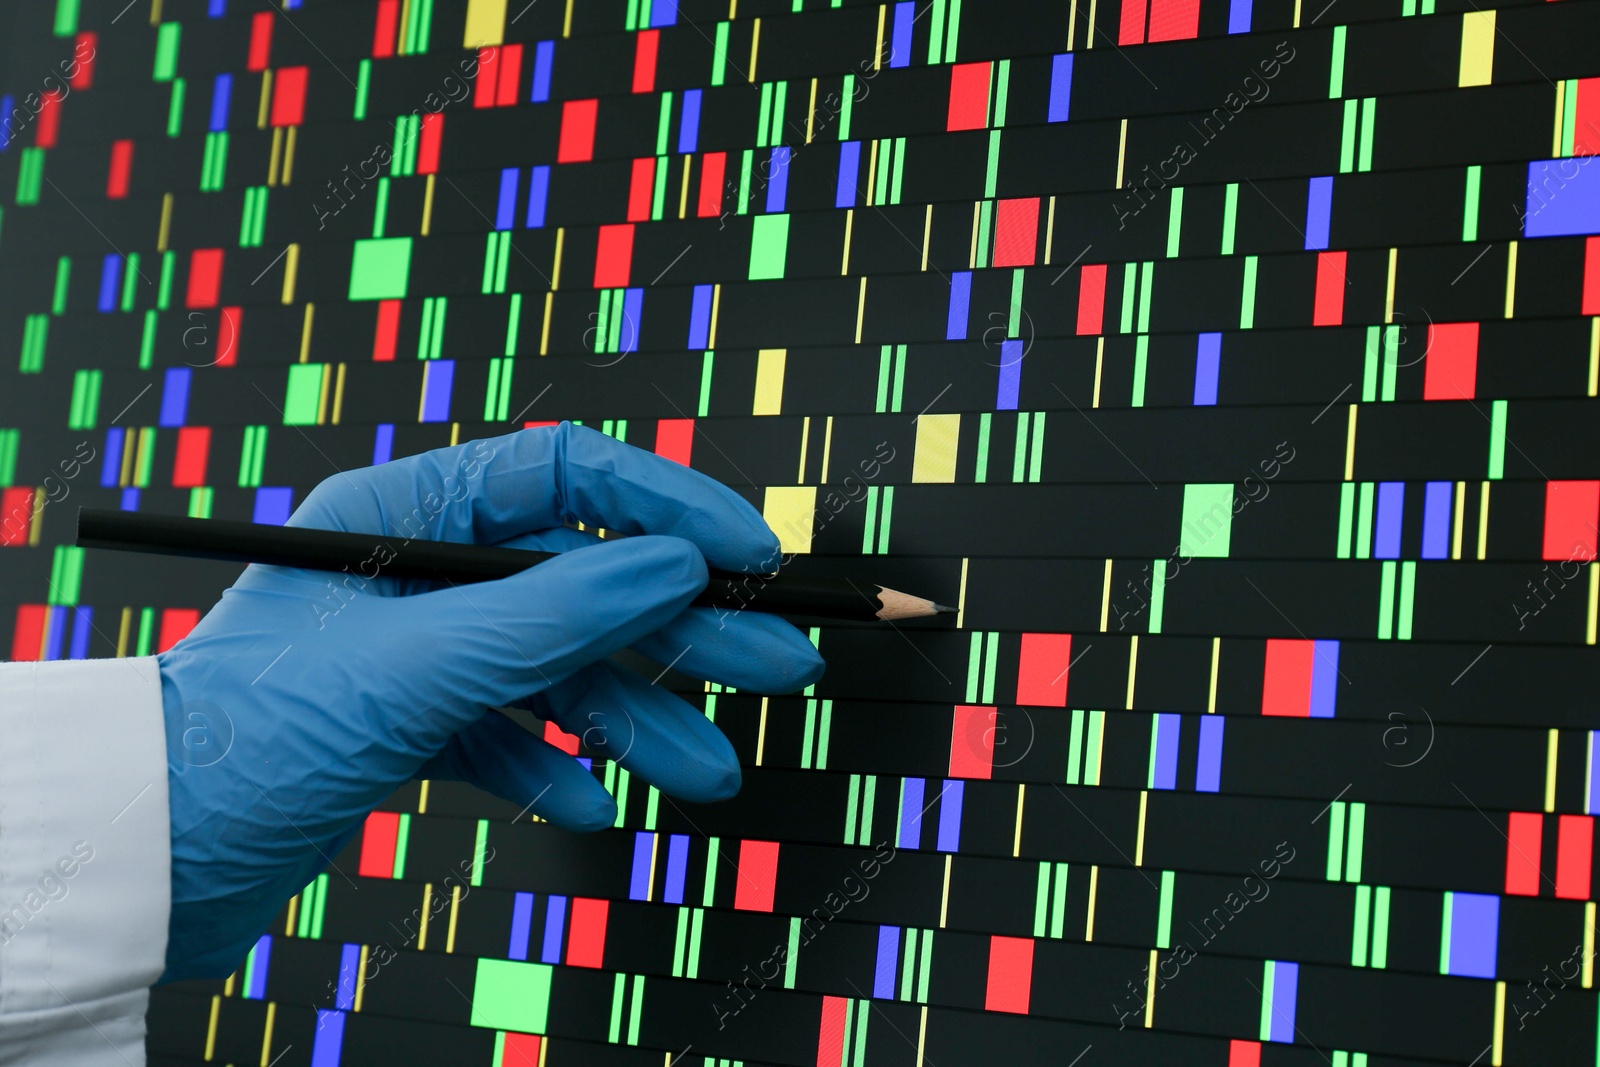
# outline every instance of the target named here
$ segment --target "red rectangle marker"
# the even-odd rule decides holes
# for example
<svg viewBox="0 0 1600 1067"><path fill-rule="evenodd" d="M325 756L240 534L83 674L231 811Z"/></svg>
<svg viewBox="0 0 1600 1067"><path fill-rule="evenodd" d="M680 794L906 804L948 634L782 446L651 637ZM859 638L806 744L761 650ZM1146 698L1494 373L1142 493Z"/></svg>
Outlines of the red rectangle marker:
<svg viewBox="0 0 1600 1067"><path fill-rule="evenodd" d="M1147 10L1145 0L1123 0L1119 21L1118 46L1143 43Z"/></svg>
<svg viewBox="0 0 1600 1067"><path fill-rule="evenodd" d="M1342 324L1346 285L1346 252L1318 252L1313 326L1336 326Z"/></svg>
<svg viewBox="0 0 1600 1067"><path fill-rule="evenodd" d="M195 249L191 253L185 303L187 308L204 308L218 306L225 250L218 248L207 249Z"/></svg>
<svg viewBox="0 0 1600 1067"><path fill-rule="evenodd" d="M1263 716L1288 716L1309 717L1314 659L1315 642L1311 640L1283 639L1268 639L1266 644L1261 712Z"/></svg>
<svg viewBox="0 0 1600 1067"><path fill-rule="evenodd" d="M984 129L988 123L991 62L976 62L952 65L947 120L947 131Z"/></svg>
<svg viewBox="0 0 1600 1067"><path fill-rule="evenodd" d="M303 121L309 71L308 66L281 68L274 75L270 124L276 127L301 125Z"/></svg>
<svg viewBox="0 0 1600 1067"><path fill-rule="evenodd" d="M401 315L401 301L397 299L379 301L372 357L373 361L394 361Z"/></svg>
<svg viewBox="0 0 1600 1067"><path fill-rule="evenodd" d="M505 1031L501 1057L496 1067L537 1067L540 1063L541 1035Z"/></svg>
<svg viewBox="0 0 1600 1067"><path fill-rule="evenodd" d="M648 221L650 218L656 165L655 157L642 157L633 160L630 178L630 187L626 217L629 222Z"/></svg>
<svg viewBox="0 0 1600 1067"><path fill-rule="evenodd" d="M497 80L500 66L501 50L496 46L485 46L478 49L478 60L473 102L474 108L486 108L494 106L497 89Z"/></svg>
<svg viewBox="0 0 1600 1067"><path fill-rule="evenodd" d="M1262 1046L1260 1042L1235 1039L1230 1041L1228 1062L1226 1067L1260 1067Z"/></svg>
<svg viewBox="0 0 1600 1067"><path fill-rule="evenodd" d="M514 105L517 101L523 52L523 44L503 45L499 74L497 79L496 106Z"/></svg>
<svg viewBox="0 0 1600 1067"><path fill-rule="evenodd" d="M653 92L655 84L660 31L656 29L642 31L637 34L632 84L632 92L636 94Z"/></svg>
<svg viewBox="0 0 1600 1067"><path fill-rule="evenodd" d="M699 190L696 210L699 218L720 216L723 190L726 160L726 154L721 152L707 154L703 157Z"/></svg>
<svg viewBox="0 0 1600 1067"><path fill-rule="evenodd" d="M445 115L436 112L422 115L420 122L416 174L421 175L437 173L439 166Z"/></svg>
<svg viewBox="0 0 1600 1067"><path fill-rule="evenodd" d="M598 231L593 286L597 288L627 287L629 281L634 231L633 224L612 224L601 226Z"/></svg>
<svg viewBox="0 0 1600 1067"><path fill-rule="evenodd" d="M972 706L960 705L953 709L949 770L949 778L988 779L992 777L995 725L997 710L994 706Z"/></svg>
<svg viewBox="0 0 1600 1067"><path fill-rule="evenodd" d="M372 58L388 58L395 54L397 39L399 0L379 0L373 39Z"/></svg>
<svg viewBox="0 0 1600 1067"><path fill-rule="evenodd" d="M848 998L824 995L822 1003L816 1061L817 1067L843 1067L844 1043L847 1025Z"/></svg>
<svg viewBox="0 0 1600 1067"><path fill-rule="evenodd" d="M121 139L113 142L112 146L106 193L107 197L113 199L122 199L128 195L135 142L130 139Z"/></svg>
<svg viewBox="0 0 1600 1067"><path fill-rule="evenodd" d="M174 488L193 488L205 485L211 432L211 427L196 426L178 428L172 480Z"/></svg>
<svg viewBox="0 0 1600 1067"><path fill-rule="evenodd" d="M1600 237L1591 236L1586 239L1583 280L1582 284L1581 313L1585 315L1600 315Z"/></svg>
<svg viewBox="0 0 1600 1067"><path fill-rule="evenodd" d="M1033 266L1036 262L1037 234L1040 199L1036 198L1002 199L997 202L995 223L996 233L992 265L997 268L1006 267Z"/></svg>
<svg viewBox="0 0 1600 1067"><path fill-rule="evenodd" d="M1596 559L1596 526L1600 519L1600 481L1551 481L1546 483L1544 527L1542 558L1548 560L1574 560L1588 562Z"/></svg>
<svg viewBox="0 0 1600 1067"><path fill-rule="evenodd" d="M1076 329L1078 335L1097 335L1102 332L1103 326L1107 273L1107 264L1087 264L1081 269Z"/></svg>
<svg viewBox="0 0 1600 1067"><path fill-rule="evenodd" d="M583 162L592 160L598 105L598 99L566 100L562 106L562 118L557 153L557 163Z"/></svg>
<svg viewBox="0 0 1600 1067"><path fill-rule="evenodd" d="M399 813L375 811L369 814L364 824L358 868L358 876L374 878L392 878L398 837Z"/></svg>
<svg viewBox="0 0 1600 1067"><path fill-rule="evenodd" d="M1068 683L1068 666L1071 660L1072 636L1067 634L1024 633L1021 636L1016 703L1022 705L1065 707Z"/></svg>
<svg viewBox="0 0 1600 1067"><path fill-rule="evenodd" d="M1573 156L1587 156L1600 154L1600 78L1577 78L1573 152Z"/></svg>
<svg viewBox="0 0 1600 1067"><path fill-rule="evenodd" d="M86 90L93 86L94 64L97 53L98 38L94 32L79 33L76 39L73 60L67 65L76 67L69 80L70 87L75 90Z"/></svg>
<svg viewBox="0 0 1600 1067"><path fill-rule="evenodd" d="M15 486L0 490L0 546L19 546L27 543L33 515L35 492L33 487ZM132 447L131 443L124 447Z"/></svg>
<svg viewBox="0 0 1600 1067"><path fill-rule="evenodd" d="M200 612L196 609L167 608L162 612L156 651L161 652L167 651L184 638L193 630L200 620Z"/></svg>
<svg viewBox="0 0 1600 1067"><path fill-rule="evenodd" d="M23 604L18 606L10 660L18 662L29 662L38 661L41 655L45 627L48 616L48 606Z"/></svg>
<svg viewBox="0 0 1600 1067"><path fill-rule="evenodd" d="M222 307L219 329L218 353L214 366L236 366L242 330L242 308L237 306Z"/></svg>
<svg viewBox="0 0 1600 1067"><path fill-rule="evenodd" d="M992 936L989 955L985 1005L986 1010L1026 1014L1029 1009L1034 943L1031 938Z"/></svg>
<svg viewBox="0 0 1600 1067"><path fill-rule="evenodd" d="M1542 813L1510 812L1508 822L1506 861L1505 894L1511 895L1537 896L1539 892L1542 839Z"/></svg>
<svg viewBox="0 0 1600 1067"><path fill-rule="evenodd" d="M572 900L572 910L566 960L566 965L594 968L602 968L609 906L609 900L575 897Z"/></svg>
<svg viewBox="0 0 1600 1067"><path fill-rule="evenodd" d="M659 419L654 453L690 467L694 434L694 418Z"/></svg>
<svg viewBox="0 0 1600 1067"><path fill-rule="evenodd" d="M1424 376L1424 400L1474 399L1479 337L1479 324L1475 322L1463 323L1429 323Z"/></svg>
<svg viewBox="0 0 1600 1067"><path fill-rule="evenodd" d="M555 723L551 721L546 721L543 733L543 740L572 756L576 756L579 750L580 742L579 736L565 732Z"/></svg>
<svg viewBox="0 0 1600 1067"><path fill-rule="evenodd" d="M261 72L269 66L275 11L257 12L252 19L247 61L247 69L251 72Z"/></svg>
<svg viewBox="0 0 1600 1067"><path fill-rule="evenodd" d="M1566 899L1586 900L1590 897L1594 830L1594 817L1585 815L1561 815L1559 819L1555 897Z"/></svg>
<svg viewBox="0 0 1600 1067"><path fill-rule="evenodd" d="M735 910L773 912L780 846L778 842L741 840L740 844L734 906Z"/></svg>
<svg viewBox="0 0 1600 1067"><path fill-rule="evenodd" d="M54 148L58 139L62 94L57 91L44 93L40 98L40 107L37 117L37 125L35 133L35 145L41 148Z"/></svg>
<svg viewBox="0 0 1600 1067"><path fill-rule="evenodd" d="M1147 41L1152 42L1192 39L1198 37L1199 0L1151 0Z"/></svg>

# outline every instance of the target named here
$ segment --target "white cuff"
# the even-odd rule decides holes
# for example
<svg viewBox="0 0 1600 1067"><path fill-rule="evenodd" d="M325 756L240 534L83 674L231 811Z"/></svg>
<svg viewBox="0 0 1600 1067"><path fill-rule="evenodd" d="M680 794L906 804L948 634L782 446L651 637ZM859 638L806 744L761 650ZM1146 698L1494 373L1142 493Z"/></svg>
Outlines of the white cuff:
<svg viewBox="0 0 1600 1067"><path fill-rule="evenodd" d="M148 988L163 971L170 903L170 838L166 750L160 678L155 656L146 657L0 665L0 1064L142 1065Z"/></svg>

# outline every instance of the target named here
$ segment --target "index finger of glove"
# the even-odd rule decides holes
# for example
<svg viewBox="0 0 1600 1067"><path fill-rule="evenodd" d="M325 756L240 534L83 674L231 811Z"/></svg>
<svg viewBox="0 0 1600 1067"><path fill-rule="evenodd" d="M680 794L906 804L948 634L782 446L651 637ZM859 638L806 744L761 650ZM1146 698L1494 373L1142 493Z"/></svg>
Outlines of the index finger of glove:
<svg viewBox="0 0 1600 1067"><path fill-rule="evenodd" d="M565 422L554 428L533 428L342 473L319 484L290 518L289 525L380 534L393 537L490 544L575 521L627 534L666 534L692 541L712 567L763 574L777 570L780 543L757 510L734 491L703 474L590 429Z"/></svg>

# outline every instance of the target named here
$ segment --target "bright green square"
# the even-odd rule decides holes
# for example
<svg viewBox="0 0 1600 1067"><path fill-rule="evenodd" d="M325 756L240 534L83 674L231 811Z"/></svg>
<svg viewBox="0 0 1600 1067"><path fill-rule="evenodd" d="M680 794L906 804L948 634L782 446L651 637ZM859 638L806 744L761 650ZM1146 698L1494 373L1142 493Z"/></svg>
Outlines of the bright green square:
<svg viewBox="0 0 1600 1067"><path fill-rule="evenodd" d="M1179 550L1181 555L1192 558L1199 557L1226 558L1229 553L1234 486L1230 483L1197 483L1185 485Z"/></svg>
<svg viewBox="0 0 1600 1067"><path fill-rule="evenodd" d="M284 404L284 426L317 424L324 371L324 366L321 362L290 365Z"/></svg>
<svg viewBox="0 0 1600 1067"><path fill-rule="evenodd" d="M783 279L785 273L786 253L790 216L786 213L755 216L753 222L749 274L749 280Z"/></svg>
<svg viewBox="0 0 1600 1067"><path fill-rule="evenodd" d="M359 300L406 298L412 244L411 237L361 239L355 242L352 263L348 300Z"/></svg>
<svg viewBox="0 0 1600 1067"><path fill-rule="evenodd" d="M552 969L549 965L479 958L472 1000L471 1025L513 1031L543 1034L546 1028Z"/></svg>

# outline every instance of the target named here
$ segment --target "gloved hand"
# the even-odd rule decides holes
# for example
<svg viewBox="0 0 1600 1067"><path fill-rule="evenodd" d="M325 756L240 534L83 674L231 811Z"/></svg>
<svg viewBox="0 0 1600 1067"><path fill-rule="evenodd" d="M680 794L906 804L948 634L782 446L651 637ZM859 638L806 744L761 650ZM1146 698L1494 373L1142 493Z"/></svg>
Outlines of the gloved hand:
<svg viewBox="0 0 1600 1067"><path fill-rule="evenodd" d="M669 692L603 658L626 647L690 675L761 692L789 692L817 680L824 665L805 635L775 616L685 607L707 582L707 566L770 573L778 558L778 540L749 503L703 474L567 422L448 448L334 476L313 489L288 525L559 551L562 556L500 581L458 585L383 577L380 554L357 575L251 564L189 636L158 657L167 730L172 844L172 904L164 981L230 974L283 903L330 863L376 805L412 777L465 779L569 830L611 827L617 809L603 787L571 757L488 707L523 707L577 735L591 748L673 796L703 803L737 793L741 774L732 746L704 714ZM561 524L575 522L637 536L604 541Z"/></svg>

